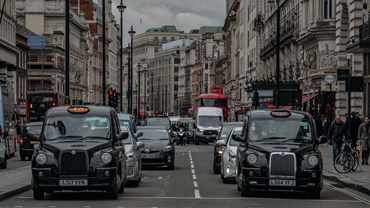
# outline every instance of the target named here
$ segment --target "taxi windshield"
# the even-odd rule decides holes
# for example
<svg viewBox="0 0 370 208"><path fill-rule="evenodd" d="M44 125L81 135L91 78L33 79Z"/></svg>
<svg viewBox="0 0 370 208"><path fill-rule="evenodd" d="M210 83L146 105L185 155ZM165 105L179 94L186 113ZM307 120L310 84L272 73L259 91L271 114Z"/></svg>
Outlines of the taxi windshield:
<svg viewBox="0 0 370 208"><path fill-rule="evenodd" d="M252 142L276 142L283 143L287 142L296 143L311 143L313 138L312 128L308 119L307 118L299 119L278 119L272 118L270 119L266 119L252 120L249 126L248 140Z"/></svg>
<svg viewBox="0 0 370 208"><path fill-rule="evenodd" d="M234 146L232 147L239 146L239 142L233 139L232 135L230 135L229 142L229 146ZM242 132L242 130L240 129L236 129L238 130L234 130L232 134L234 135L241 136Z"/></svg>
<svg viewBox="0 0 370 208"><path fill-rule="evenodd" d="M51 140L77 140L87 138L102 139L109 140L110 136L110 123L108 117L98 116L85 116L60 116L48 118L46 121L44 130L43 134L46 141Z"/></svg>

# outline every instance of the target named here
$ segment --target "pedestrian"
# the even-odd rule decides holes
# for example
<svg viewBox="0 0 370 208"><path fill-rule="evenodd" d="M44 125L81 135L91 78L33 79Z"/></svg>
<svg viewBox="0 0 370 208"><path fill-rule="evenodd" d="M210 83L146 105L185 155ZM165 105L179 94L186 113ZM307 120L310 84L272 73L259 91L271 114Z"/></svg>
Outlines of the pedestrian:
<svg viewBox="0 0 370 208"><path fill-rule="evenodd" d="M329 144L332 145L333 151L333 161L334 163L337 156L340 153L342 145L343 145L344 138L346 135L345 128L345 124L340 116L337 116L335 120L332 123L329 129L328 137L329 141Z"/></svg>
<svg viewBox="0 0 370 208"><path fill-rule="evenodd" d="M369 118L367 117L365 117L364 121L360 126L358 132L358 139L359 137L362 153L362 165L368 165L370 145L370 128Z"/></svg>
<svg viewBox="0 0 370 208"><path fill-rule="evenodd" d="M350 138L351 142L351 145L354 149L357 145L358 136L358 132L359 126L360 126L362 122L358 115L354 112L352 112L350 116L348 116L346 121L345 124L345 130L347 134Z"/></svg>
<svg viewBox="0 0 370 208"><path fill-rule="evenodd" d="M323 123L321 119L321 117L319 113L315 113L314 119L317 131L318 136L322 136L323 134Z"/></svg>

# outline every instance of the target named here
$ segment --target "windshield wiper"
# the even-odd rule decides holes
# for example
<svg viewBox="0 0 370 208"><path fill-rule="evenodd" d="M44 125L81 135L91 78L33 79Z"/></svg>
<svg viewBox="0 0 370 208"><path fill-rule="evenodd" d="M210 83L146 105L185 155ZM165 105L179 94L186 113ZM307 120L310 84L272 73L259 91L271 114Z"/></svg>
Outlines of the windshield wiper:
<svg viewBox="0 0 370 208"><path fill-rule="evenodd" d="M80 136L61 136L51 139L46 139L46 141L50 141L65 140L62 142L69 142L73 141L71 142L75 141L77 142L82 140L82 137ZM73 138L79 138L79 140L69 140Z"/></svg>
<svg viewBox="0 0 370 208"><path fill-rule="evenodd" d="M86 137L82 137L81 140L98 139L99 140L109 140L109 138L100 136L84 136Z"/></svg>
<svg viewBox="0 0 370 208"><path fill-rule="evenodd" d="M290 142L297 143L305 143L310 142L310 140L304 139L292 138L288 138L290 139L286 139L279 142L286 143Z"/></svg>

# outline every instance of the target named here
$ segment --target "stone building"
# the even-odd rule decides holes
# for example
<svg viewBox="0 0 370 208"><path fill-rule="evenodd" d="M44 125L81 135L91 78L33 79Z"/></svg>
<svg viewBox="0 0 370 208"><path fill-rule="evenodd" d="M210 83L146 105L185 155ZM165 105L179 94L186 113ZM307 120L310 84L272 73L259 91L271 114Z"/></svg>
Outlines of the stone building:
<svg viewBox="0 0 370 208"><path fill-rule="evenodd" d="M10 121L12 117L14 104L16 104L16 98L14 95L15 87L15 83L17 68L17 63L18 51L16 45L16 23L15 6L15 2L6 0L0 0L0 4L2 7L5 1L4 14L0 22L0 85L2 93L4 104L5 120Z"/></svg>

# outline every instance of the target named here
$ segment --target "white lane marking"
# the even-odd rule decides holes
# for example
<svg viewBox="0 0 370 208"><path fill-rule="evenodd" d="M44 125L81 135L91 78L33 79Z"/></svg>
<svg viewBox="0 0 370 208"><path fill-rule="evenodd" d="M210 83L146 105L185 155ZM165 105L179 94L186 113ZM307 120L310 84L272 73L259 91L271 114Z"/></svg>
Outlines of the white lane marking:
<svg viewBox="0 0 370 208"><path fill-rule="evenodd" d="M197 181L193 181L193 186L196 188L198 188L198 184Z"/></svg>
<svg viewBox="0 0 370 208"><path fill-rule="evenodd" d="M192 156L191 151L188 152L189 157L191 170L193 179L194 193L195 200L196 199L200 199L201 197L199 189L199 186L197 182L197 178L195 172L195 167Z"/></svg>
<svg viewBox="0 0 370 208"><path fill-rule="evenodd" d="M326 185L329 189L341 192L367 205L370 205L370 200L367 199L349 190L344 189L336 187L330 184L326 184Z"/></svg>

